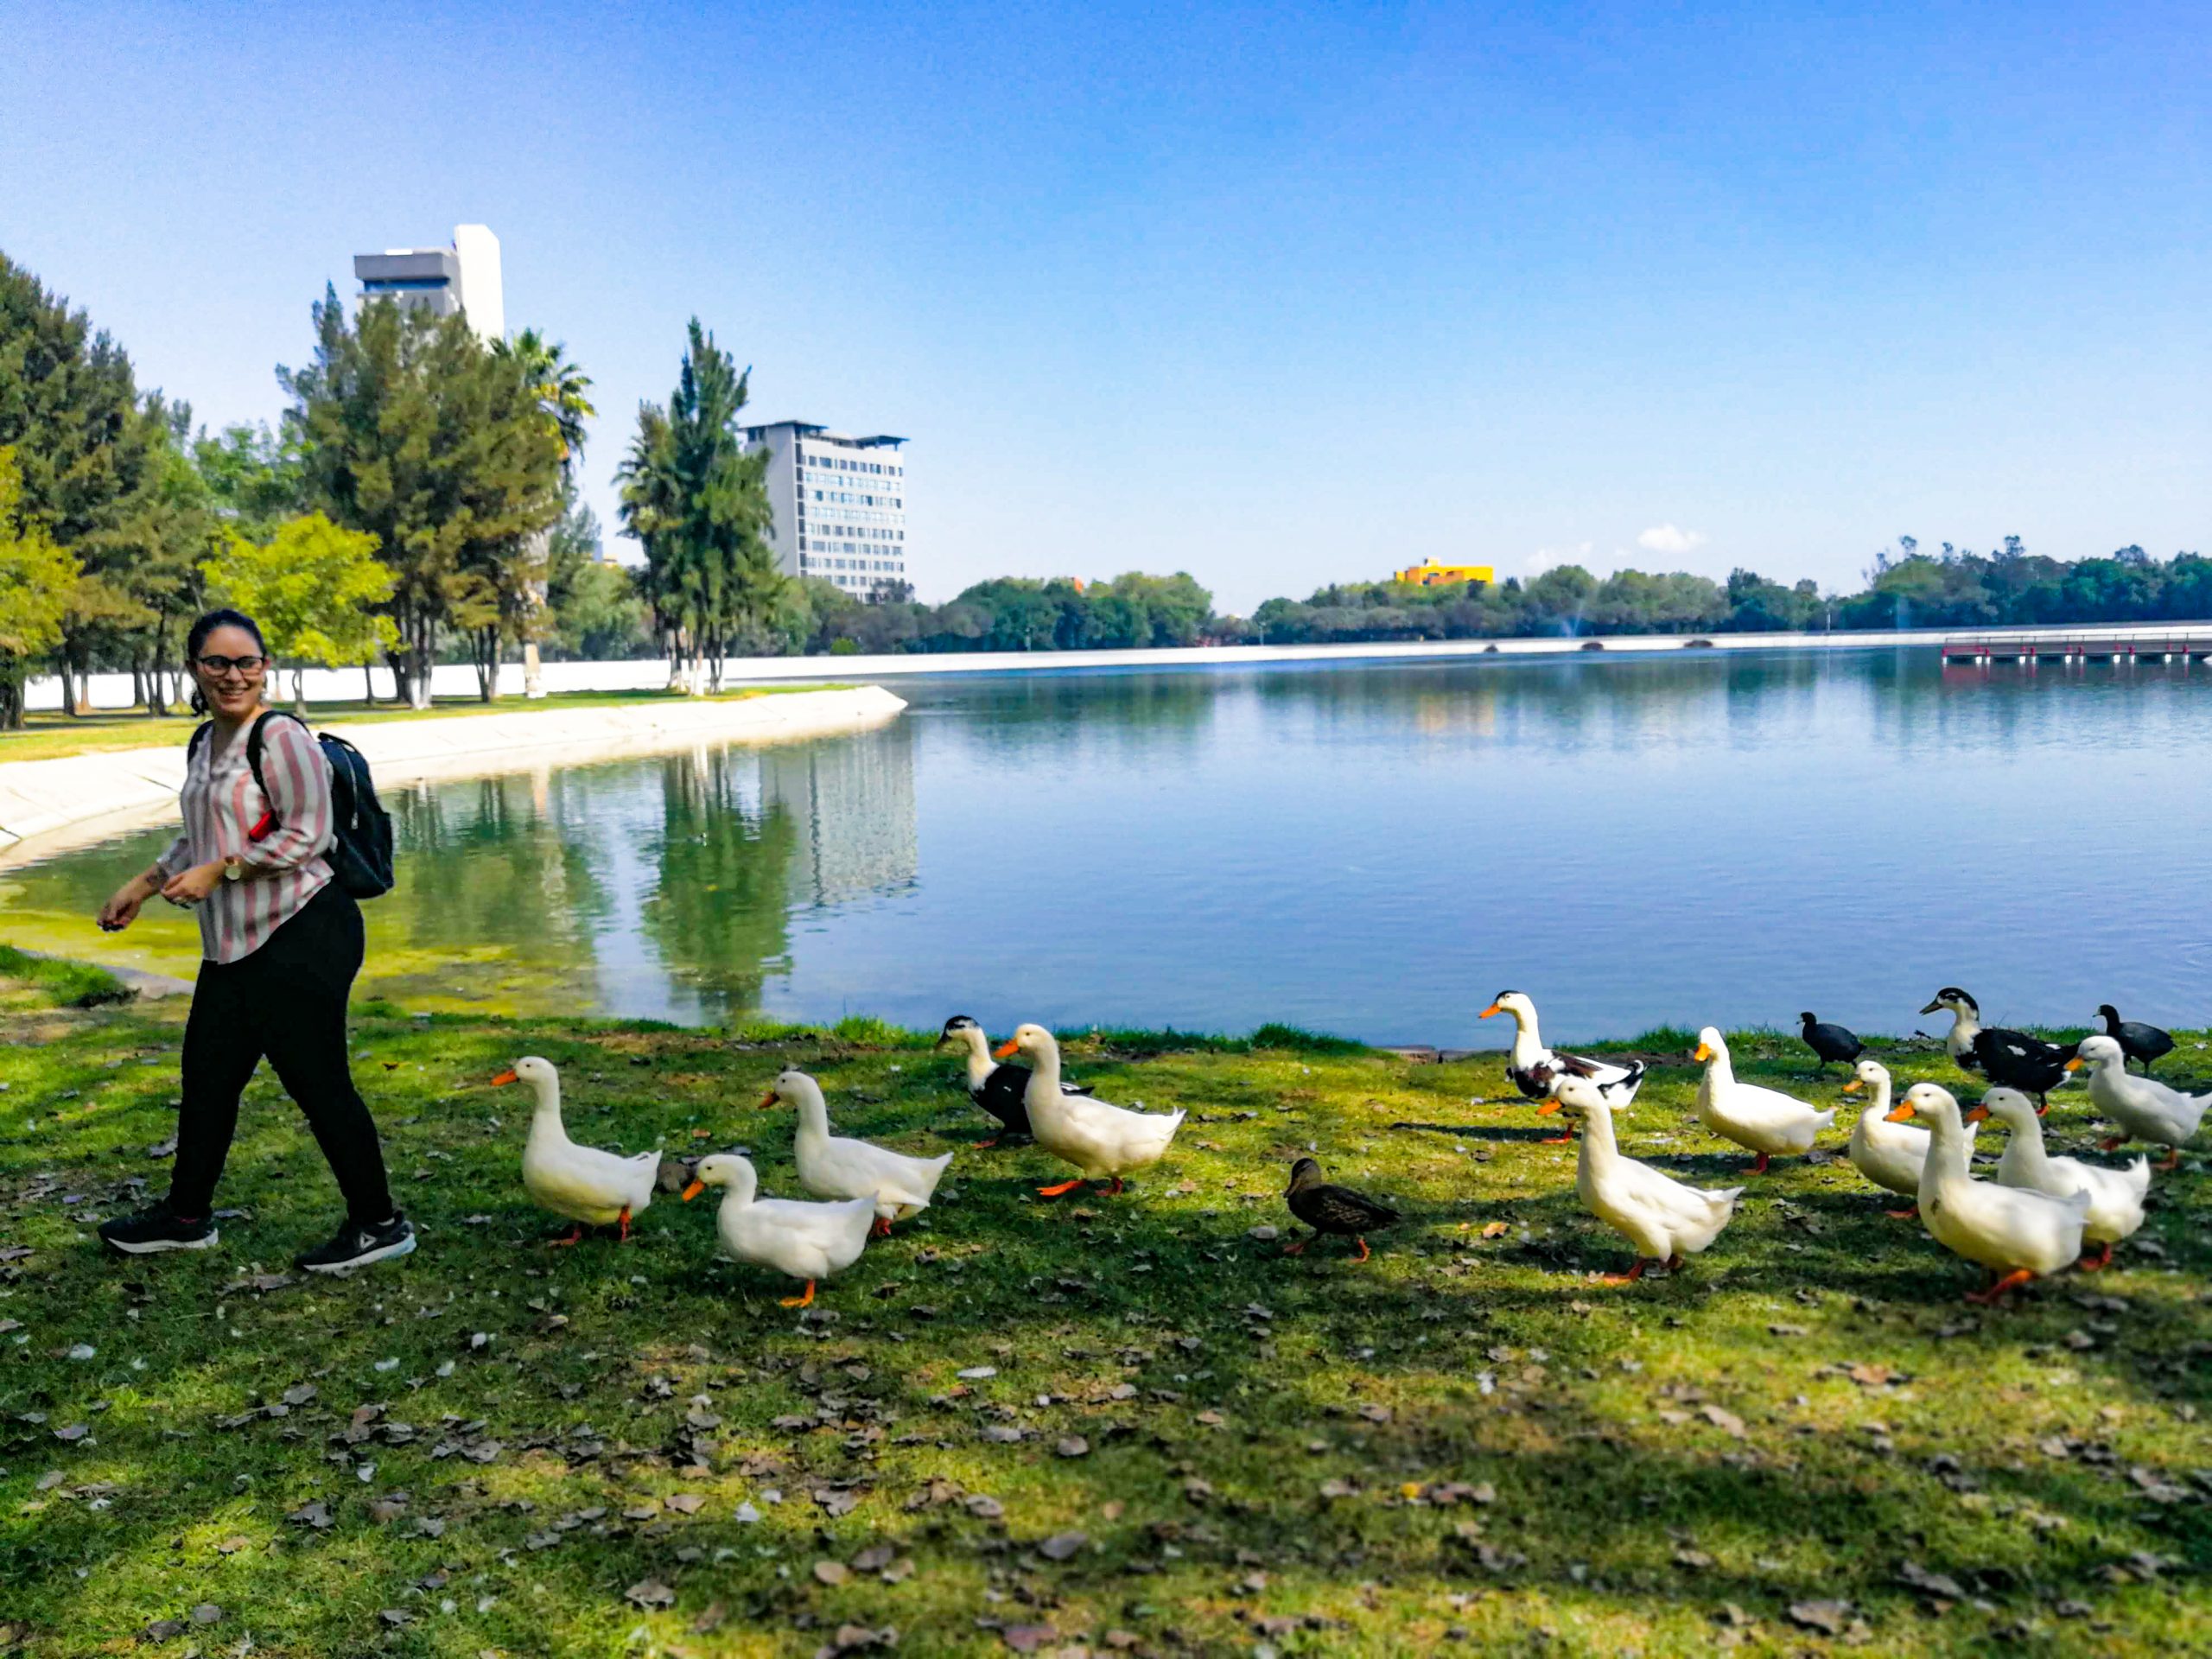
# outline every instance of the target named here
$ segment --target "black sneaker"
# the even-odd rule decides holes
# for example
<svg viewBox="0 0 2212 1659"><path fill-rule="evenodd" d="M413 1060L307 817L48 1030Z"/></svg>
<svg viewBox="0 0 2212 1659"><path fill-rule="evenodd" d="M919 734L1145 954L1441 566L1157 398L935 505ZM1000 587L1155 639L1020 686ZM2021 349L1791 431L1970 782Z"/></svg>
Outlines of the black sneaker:
<svg viewBox="0 0 2212 1659"><path fill-rule="evenodd" d="M381 1224L365 1224L347 1220L327 1244L294 1258L296 1268L310 1273L340 1273L412 1253L417 1244L414 1230L402 1213Z"/></svg>
<svg viewBox="0 0 2212 1659"><path fill-rule="evenodd" d="M124 1217L111 1218L98 1228L99 1236L109 1246L125 1254L137 1255L208 1249L218 1243L220 1235L209 1217L190 1222L178 1217L164 1198L145 1211Z"/></svg>

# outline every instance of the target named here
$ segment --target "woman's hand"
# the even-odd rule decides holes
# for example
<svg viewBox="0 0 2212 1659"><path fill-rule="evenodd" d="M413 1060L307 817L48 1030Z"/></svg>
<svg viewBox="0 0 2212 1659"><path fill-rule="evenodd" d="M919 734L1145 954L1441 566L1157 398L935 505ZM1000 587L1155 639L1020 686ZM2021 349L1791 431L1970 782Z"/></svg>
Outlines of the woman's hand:
<svg viewBox="0 0 2212 1659"><path fill-rule="evenodd" d="M220 860L191 868L171 878L161 889L161 896L174 905L188 907L207 899L222 880L225 866Z"/></svg>
<svg viewBox="0 0 2212 1659"><path fill-rule="evenodd" d="M145 875L131 878L101 906L97 917L98 925L104 931L115 932L128 927L137 918L143 903L156 890Z"/></svg>

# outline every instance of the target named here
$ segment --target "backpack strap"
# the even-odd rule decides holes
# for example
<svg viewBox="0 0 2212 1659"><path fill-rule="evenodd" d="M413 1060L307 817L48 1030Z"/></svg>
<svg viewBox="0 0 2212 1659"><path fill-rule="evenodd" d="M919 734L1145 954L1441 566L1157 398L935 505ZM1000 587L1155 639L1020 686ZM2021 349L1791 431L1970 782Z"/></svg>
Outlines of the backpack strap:
<svg viewBox="0 0 2212 1659"><path fill-rule="evenodd" d="M196 728L188 742L188 766L208 739L213 724L212 721L204 721Z"/></svg>
<svg viewBox="0 0 2212 1659"><path fill-rule="evenodd" d="M308 729L306 721L296 715L279 709L266 709L256 719L246 737L246 758L249 769L257 787L267 800L269 797L263 774L264 728L270 718L283 718L296 721ZM249 839L257 842L278 828L279 821L273 803L259 822L249 830Z"/></svg>

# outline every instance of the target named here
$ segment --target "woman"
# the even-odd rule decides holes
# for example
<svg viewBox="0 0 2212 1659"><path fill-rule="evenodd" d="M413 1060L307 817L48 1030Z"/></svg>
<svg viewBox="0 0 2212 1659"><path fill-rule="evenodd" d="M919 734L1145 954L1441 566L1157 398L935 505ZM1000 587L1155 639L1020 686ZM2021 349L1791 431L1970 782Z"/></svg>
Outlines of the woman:
<svg viewBox="0 0 2212 1659"><path fill-rule="evenodd" d="M168 1197L144 1213L104 1223L99 1233L111 1248L132 1255L211 1247L219 1240L211 1212L213 1191L234 1134L241 1092L264 1055L307 1119L346 1200L347 1219L330 1242L295 1259L307 1272L338 1272L411 1252L416 1235L392 1203L376 1128L349 1075L346 1022L349 988L363 961L364 928L357 903L334 881L327 856L333 822L328 762L302 724L281 715L262 728L261 789L247 760L248 736L261 716L269 655L255 622L232 609L201 616L188 635L187 659L196 685L193 708L211 716L208 730L192 745L181 798L184 831L152 867L122 887L99 912L99 925L111 932L127 927L153 895L197 910L204 952L182 1046L182 1101Z"/></svg>

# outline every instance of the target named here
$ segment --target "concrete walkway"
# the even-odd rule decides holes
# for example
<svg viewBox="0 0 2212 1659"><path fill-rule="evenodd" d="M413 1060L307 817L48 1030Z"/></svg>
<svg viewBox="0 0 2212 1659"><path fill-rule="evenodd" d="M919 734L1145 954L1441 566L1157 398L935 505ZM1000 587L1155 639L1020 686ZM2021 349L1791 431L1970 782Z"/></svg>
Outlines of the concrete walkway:
<svg viewBox="0 0 2212 1659"><path fill-rule="evenodd" d="M730 701L680 699L619 706L546 707L524 711L333 725L327 728L352 741L369 760L380 785L528 768L553 758L564 765L725 741L785 741L862 728L895 718L906 704L878 686L804 691ZM14 862L174 816L186 762L183 747L163 747L0 764L0 863Z"/></svg>

